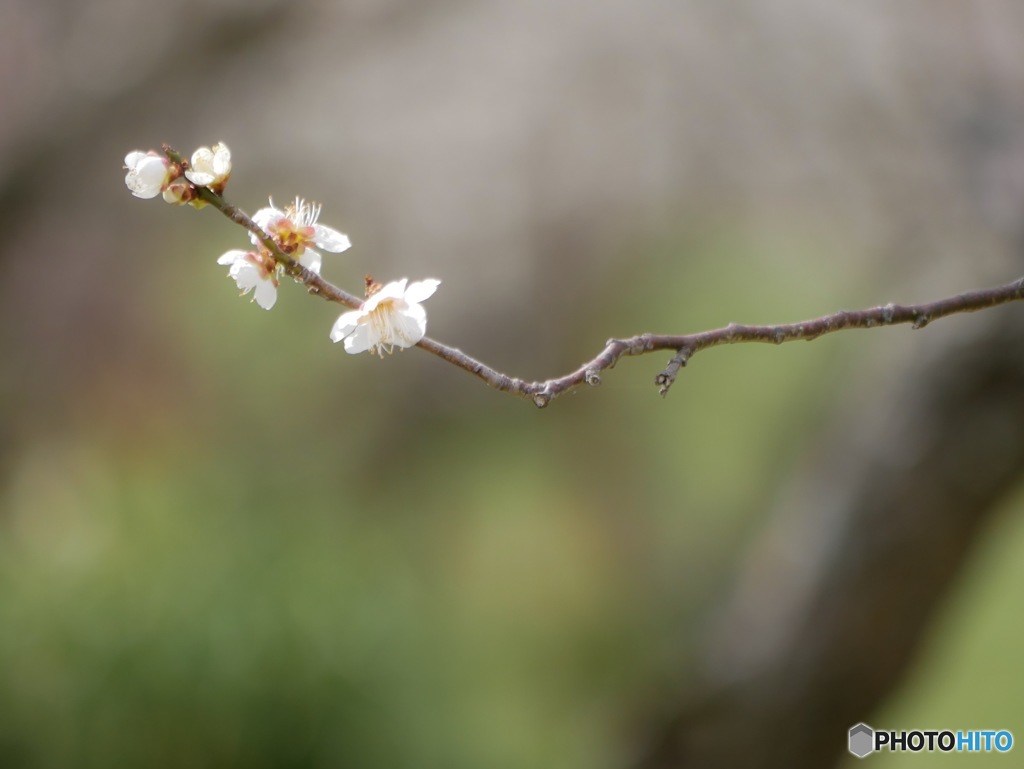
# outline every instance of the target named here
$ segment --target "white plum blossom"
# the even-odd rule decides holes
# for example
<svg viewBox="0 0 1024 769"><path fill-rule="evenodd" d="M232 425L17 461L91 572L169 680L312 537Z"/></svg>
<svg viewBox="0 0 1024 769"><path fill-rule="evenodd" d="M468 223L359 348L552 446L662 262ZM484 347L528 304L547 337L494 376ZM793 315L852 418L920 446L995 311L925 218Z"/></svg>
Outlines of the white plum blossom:
<svg viewBox="0 0 1024 769"><path fill-rule="evenodd" d="M229 148L224 143L218 143L211 148L203 146L198 149L192 155L190 167L185 173L186 178L195 185L222 189L231 174L231 156Z"/></svg>
<svg viewBox="0 0 1024 769"><path fill-rule="evenodd" d="M322 206L309 203L297 197L295 202L282 210L275 208L271 199L270 206L258 210L253 216L253 221L277 243L281 250L297 259L302 266L319 275L322 260L320 254L313 246L335 253L343 252L352 245L347 235L317 222ZM251 234L253 245L259 246L259 240Z"/></svg>
<svg viewBox="0 0 1024 769"><path fill-rule="evenodd" d="M126 185L134 196L145 199L149 199L161 194L164 188L171 182L171 161L152 152L135 151L129 152L124 162L128 172L125 178Z"/></svg>
<svg viewBox="0 0 1024 769"><path fill-rule="evenodd" d="M229 275L236 283L243 295L253 292L253 297L257 304L268 311L274 306L277 296L277 264L271 255L263 252L251 252L235 249L227 252L218 259L218 264L230 266Z"/></svg>
<svg viewBox="0 0 1024 769"><path fill-rule="evenodd" d="M426 329L426 313L421 303L432 295L440 284L439 280L429 279L407 284L407 278L377 287L363 303L359 310L343 313L337 320L329 334L333 342L343 341L346 352L355 354L369 350L383 356L384 352L392 353L394 347L405 348L413 346L424 337Z"/></svg>

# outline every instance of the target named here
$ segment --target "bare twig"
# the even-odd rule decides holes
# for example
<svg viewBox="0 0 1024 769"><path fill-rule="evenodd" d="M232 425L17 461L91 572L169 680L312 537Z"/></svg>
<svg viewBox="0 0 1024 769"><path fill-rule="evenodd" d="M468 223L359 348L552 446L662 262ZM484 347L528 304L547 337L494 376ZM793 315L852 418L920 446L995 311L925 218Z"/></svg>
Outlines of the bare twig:
<svg viewBox="0 0 1024 769"><path fill-rule="evenodd" d="M732 323L723 327L687 335L642 334L624 339L610 339L598 355L564 376L542 381L528 381L506 375L457 349L425 336L417 346L476 376L492 388L532 400L539 407L544 407L554 398L583 385L596 386L601 383L601 372L613 368L620 358L667 350L675 351L668 364L654 379L662 396L668 392L682 367L700 350L727 344L756 343L778 344L796 340L810 341L826 334L848 329L864 329L909 323L916 330L933 321L953 314L978 311L1024 298L1024 277L1005 285L963 293L928 303L906 305L892 304L854 311L842 311L801 322L777 325L745 325ZM287 273L306 286L309 293L354 309L360 308L361 300L304 267L286 253L244 212L207 188L199 187L198 196L234 222L251 232L284 268ZM175 163L188 165L181 155L165 145L164 150Z"/></svg>

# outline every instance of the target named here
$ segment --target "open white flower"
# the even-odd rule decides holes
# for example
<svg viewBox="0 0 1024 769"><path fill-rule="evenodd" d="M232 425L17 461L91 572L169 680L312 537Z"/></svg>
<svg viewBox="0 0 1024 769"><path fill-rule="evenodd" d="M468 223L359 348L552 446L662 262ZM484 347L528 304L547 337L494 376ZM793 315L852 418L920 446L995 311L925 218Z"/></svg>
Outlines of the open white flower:
<svg viewBox="0 0 1024 769"><path fill-rule="evenodd" d="M132 151L126 156L124 161L127 172L125 179L126 185L134 196L145 199L156 197L171 182L171 165L169 160L152 152Z"/></svg>
<svg viewBox="0 0 1024 769"><path fill-rule="evenodd" d="M278 285L276 263L272 256L258 252L251 252L235 249L227 252L218 259L218 264L230 266L229 275L236 283L243 295L254 292L253 297L257 304L268 311L276 302Z"/></svg>
<svg viewBox="0 0 1024 769"><path fill-rule="evenodd" d="M216 187L223 188L231 174L231 156L229 148L224 143L217 143L212 149L208 147L201 147L193 153L189 170L185 171L186 178L197 186Z"/></svg>
<svg viewBox="0 0 1024 769"><path fill-rule="evenodd" d="M383 356L384 352L392 353L394 347L405 348L413 346L424 337L426 329L426 311L420 303L430 297L441 282L435 278L412 283L407 286L407 278L378 287L364 302L359 310L344 313L336 321L329 335L334 342L343 340L346 352L354 354L369 350Z"/></svg>
<svg viewBox="0 0 1024 769"><path fill-rule="evenodd" d="M272 199L269 207L262 208L253 215L253 221L271 237L284 252L298 259L299 263L319 275L322 260L320 253L311 246L315 246L334 253L339 253L349 248L351 243L347 235L317 222L322 206L308 203L299 197L282 211L274 207ZM251 235L254 245L259 245L258 239Z"/></svg>

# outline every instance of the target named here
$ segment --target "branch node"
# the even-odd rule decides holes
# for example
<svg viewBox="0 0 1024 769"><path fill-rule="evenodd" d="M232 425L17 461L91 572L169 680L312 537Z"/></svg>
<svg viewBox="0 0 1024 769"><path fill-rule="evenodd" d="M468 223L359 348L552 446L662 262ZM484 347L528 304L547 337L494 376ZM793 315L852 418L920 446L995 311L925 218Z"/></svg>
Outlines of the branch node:
<svg viewBox="0 0 1024 769"><path fill-rule="evenodd" d="M632 356L642 354L648 350L645 334L626 339L610 338L605 343L606 349L615 346L623 349L623 354Z"/></svg>
<svg viewBox="0 0 1024 769"><path fill-rule="evenodd" d="M882 322L887 325L893 322L896 306L895 304L889 303L882 308Z"/></svg>
<svg viewBox="0 0 1024 769"><path fill-rule="evenodd" d="M532 399L537 408L545 408L549 403L551 399L551 395L544 392L534 394Z"/></svg>
<svg viewBox="0 0 1024 769"><path fill-rule="evenodd" d="M600 374L597 369L587 369L585 372L584 377L586 384L590 386L599 386L602 382Z"/></svg>
<svg viewBox="0 0 1024 769"><path fill-rule="evenodd" d="M921 313L916 315L912 323L912 329L916 330L921 329L928 325L931 319L927 313Z"/></svg>

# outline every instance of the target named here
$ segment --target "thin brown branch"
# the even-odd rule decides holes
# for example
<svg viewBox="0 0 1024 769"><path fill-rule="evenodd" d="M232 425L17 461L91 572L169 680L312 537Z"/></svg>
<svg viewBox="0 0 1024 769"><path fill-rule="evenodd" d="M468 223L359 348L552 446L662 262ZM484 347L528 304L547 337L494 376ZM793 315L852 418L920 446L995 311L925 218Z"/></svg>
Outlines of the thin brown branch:
<svg viewBox="0 0 1024 769"><path fill-rule="evenodd" d="M682 336L643 334L624 339L611 339L597 356L564 376L543 381L528 381L506 375L460 351L429 338L422 339L418 346L473 374L495 389L531 399L539 407L544 407L554 398L583 385L595 386L601 384L601 372L614 367L620 358L665 350L676 351L668 365L654 378L661 394L665 395L675 380L679 370L699 351L726 344L755 343L779 344L796 340L810 341L824 335L847 329L865 329L910 323L917 330L937 319L959 313L978 311L1024 298L1024 278L1005 285L968 292L928 303L909 305L890 304L857 311L841 311L814 319L790 324L760 326L732 324L719 328ZM326 299L338 290L318 276L311 282Z"/></svg>
<svg viewBox="0 0 1024 769"><path fill-rule="evenodd" d="M798 323L759 326L735 324L688 335L641 334L627 339L611 339L595 358L562 377L541 381L526 381L509 377L462 353L430 339L424 339L419 346L474 374L496 389L532 399L541 408L554 398L584 384L594 386L600 384L602 371L613 368L620 358L664 350L676 351L666 368L655 377L655 383L663 396L674 382L680 369L699 351L726 344L755 343L779 344L796 340L810 341L826 334L848 329L864 329L910 323L916 330L937 319L959 313L978 311L1024 298L1024 278L1005 285L969 292L927 303L908 305L889 304L857 311L842 311Z"/></svg>
<svg viewBox="0 0 1024 769"><path fill-rule="evenodd" d="M751 343L779 344L796 340L810 341L826 334L848 329L864 329L909 323L917 330L937 319L954 314L985 309L1024 298L1024 278L1005 285L968 292L928 303L905 305L892 304L856 311L843 311L796 323L776 325L750 325L732 324L719 328L687 335L641 334L627 339L611 339L595 358L562 377L541 381L526 381L509 377L462 353L430 339L423 340L419 346L478 376L495 389L530 398L541 408L554 398L581 385L597 386L601 381L601 372L614 367L620 358L664 350L676 351L666 367L654 379L662 395L667 393L681 368L699 351L726 344Z"/></svg>
<svg viewBox="0 0 1024 769"><path fill-rule="evenodd" d="M810 341L824 335L847 329L863 329L904 324L920 329L935 320L954 314L976 311L1024 299L1024 277L1005 285L968 292L926 303L905 305L892 304L854 311L842 311L801 322L777 325L745 325L732 323L723 327L687 335L642 334L624 339L610 339L595 357L564 376L542 381L530 381L508 376L459 350L425 336L417 346L474 375L494 389L532 400L539 407L545 407L553 399L582 385L595 386L600 385L602 372L613 367L622 358L671 349L675 353L665 368L654 379L660 393L664 396L675 381L680 369L699 351L726 344L753 343L779 344L796 340ZM198 188L198 196L232 221L250 231L293 278L306 286L309 293L354 309L360 308L361 300L304 267L286 253L243 211L208 189ZM165 146L164 151L177 163L188 164L177 152Z"/></svg>

